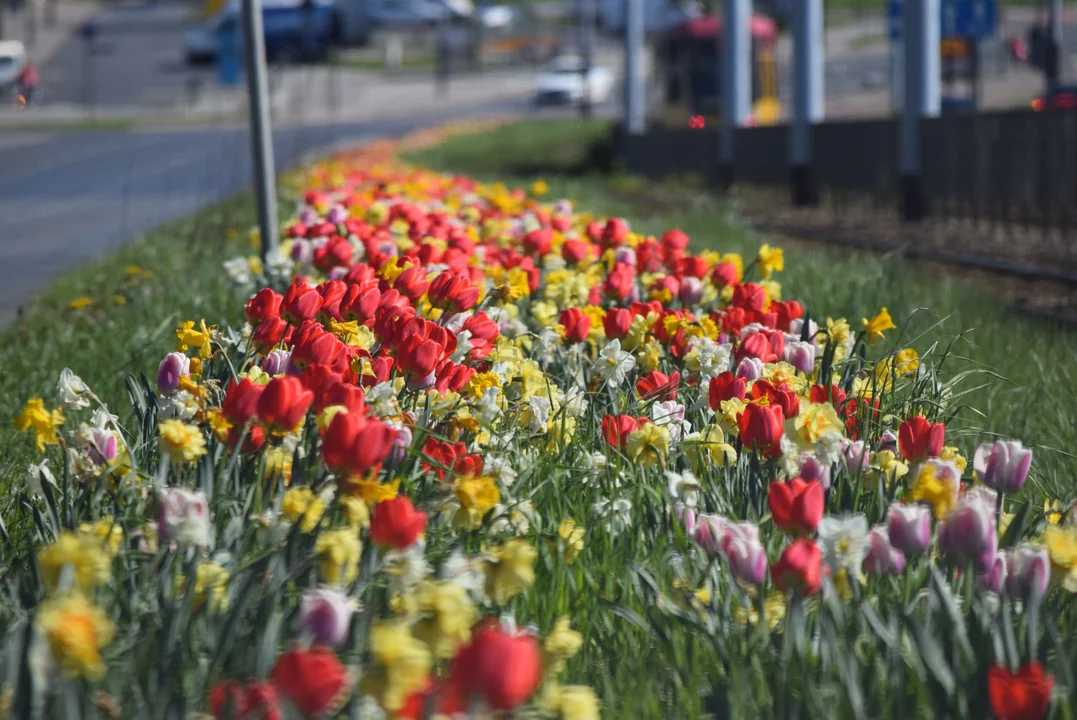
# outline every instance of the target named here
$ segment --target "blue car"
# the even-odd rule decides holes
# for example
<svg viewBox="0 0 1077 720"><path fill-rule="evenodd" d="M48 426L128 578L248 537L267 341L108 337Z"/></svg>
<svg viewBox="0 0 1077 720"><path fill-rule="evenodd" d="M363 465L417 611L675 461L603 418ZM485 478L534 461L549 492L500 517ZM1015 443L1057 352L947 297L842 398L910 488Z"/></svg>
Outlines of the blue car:
<svg viewBox="0 0 1077 720"><path fill-rule="evenodd" d="M334 39L336 16L333 0L261 0L262 7L264 38L267 60L271 62L294 60L315 60L324 59ZM232 22L239 23L241 9L240 0L231 0L227 5L203 24L188 31L185 38L185 51L188 64L212 63L216 58L220 42L220 33Z"/></svg>

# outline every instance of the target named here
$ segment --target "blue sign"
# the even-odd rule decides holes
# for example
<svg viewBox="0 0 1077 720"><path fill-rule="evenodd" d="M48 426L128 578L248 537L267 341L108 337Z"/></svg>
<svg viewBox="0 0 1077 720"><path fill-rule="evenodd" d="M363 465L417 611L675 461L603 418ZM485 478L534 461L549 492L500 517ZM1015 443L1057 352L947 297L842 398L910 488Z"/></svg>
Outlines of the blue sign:
<svg viewBox="0 0 1077 720"><path fill-rule="evenodd" d="M998 19L998 0L940 0L940 29L942 37L958 37L981 39L992 36L996 31ZM888 0L887 9L888 33L891 41L900 40L903 36L903 0Z"/></svg>
<svg viewBox="0 0 1077 720"><path fill-rule="evenodd" d="M233 86L238 83L241 75L241 56L242 48L239 24L236 18L232 17L222 22L218 32L218 42L216 64L218 81L225 86Z"/></svg>

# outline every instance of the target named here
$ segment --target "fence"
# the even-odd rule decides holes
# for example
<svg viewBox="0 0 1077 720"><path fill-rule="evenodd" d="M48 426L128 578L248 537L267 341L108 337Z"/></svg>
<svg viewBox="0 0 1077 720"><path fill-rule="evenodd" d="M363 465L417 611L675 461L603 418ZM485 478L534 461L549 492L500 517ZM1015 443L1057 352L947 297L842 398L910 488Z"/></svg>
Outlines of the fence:
<svg viewBox="0 0 1077 720"><path fill-rule="evenodd" d="M991 223L1043 231L1059 231L1066 236L1077 229L1077 110L1053 110L1045 112L1011 111L942 117L922 120L922 178L929 218ZM900 126L897 119L822 123L813 129L813 173L823 197L859 196L897 212L901 201ZM696 129L654 130L642 136L623 138L626 170L652 177L684 173L715 178L718 159L716 132ZM738 129L734 134L733 183L768 186L788 184L790 128L783 126Z"/></svg>

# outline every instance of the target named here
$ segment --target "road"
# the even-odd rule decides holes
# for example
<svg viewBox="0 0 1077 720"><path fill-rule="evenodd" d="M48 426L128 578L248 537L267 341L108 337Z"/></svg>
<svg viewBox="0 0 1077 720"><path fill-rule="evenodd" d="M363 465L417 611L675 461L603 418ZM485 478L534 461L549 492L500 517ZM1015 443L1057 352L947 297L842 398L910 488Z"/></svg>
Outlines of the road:
<svg viewBox="0 0 1077 720"><path fill-rule="evenodd" d="M0 250L0 325L10 321L32 295L45 289L59 272L77 267L151 229L248 188L250 180L249 137L245 128L157 130L96 130L11 133L0 136L0 217L4 217L4 232ZM305 155L342 143L356 143L382 136L398 136L417 128L458 119L526 112L526 104L520 101L498 101L467 110L420 114L404 119L285 128L273 133L278 170L297 164Z"/></svg>

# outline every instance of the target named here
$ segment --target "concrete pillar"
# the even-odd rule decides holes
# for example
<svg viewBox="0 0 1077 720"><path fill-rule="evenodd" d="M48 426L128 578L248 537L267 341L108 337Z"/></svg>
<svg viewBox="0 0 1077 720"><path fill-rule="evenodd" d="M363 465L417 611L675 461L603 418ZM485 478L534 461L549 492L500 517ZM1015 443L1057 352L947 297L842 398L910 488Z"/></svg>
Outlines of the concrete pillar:
<svg viewBox="0 0 1077 720"><path fill-rule="evenodd" d="M927 200L924 196L921 169L920 122L922 118L937 117L940 112L940 0L905 0L903 21L905 42L905 86L901 133L901 176L903 217L908 221L919 221L927 215Z"/></svg>
<svg viewBox="0 0 1077 720"><path fill-rule="evenodd" d="M630 136L643 134L645 127L644 100L644 72L643 68L644 40L643 0L626 0L627 8L624 39L625 65L625 129Z"/></svg>
<svg viewBox="0 0 1077 720"><path fill-rule="evenodd" d="M723 184L728 186L732 181L734 138L735 130L747 124L751 111L751 42L750 25L752 13L751 0L723 0L724 14L721 33L721 62L722 74L719 81L722 101L721 113L720 170Z"/></svg>
<svg viewBox="0 0 1077 720"><path fill-rule="evenodd" d="M794 60L793 65L793 85L794 114L791 128L790 161L792 199L794 204L800 206L818 204L819 194L813 169L812 146L812 126L824 119L824 78L823 7L822 0L799 0L793 4Z"/></svg>

